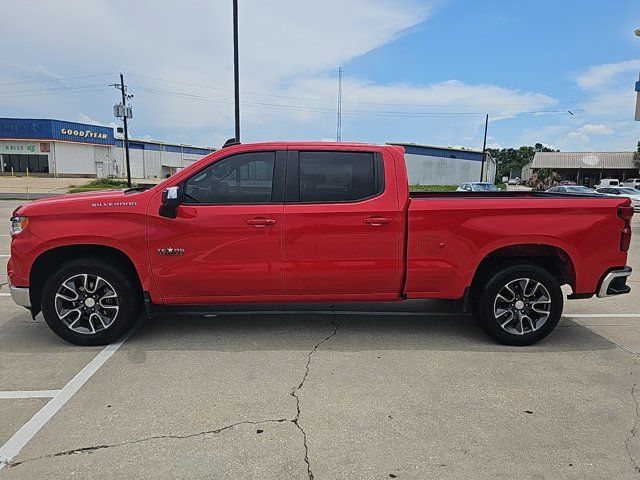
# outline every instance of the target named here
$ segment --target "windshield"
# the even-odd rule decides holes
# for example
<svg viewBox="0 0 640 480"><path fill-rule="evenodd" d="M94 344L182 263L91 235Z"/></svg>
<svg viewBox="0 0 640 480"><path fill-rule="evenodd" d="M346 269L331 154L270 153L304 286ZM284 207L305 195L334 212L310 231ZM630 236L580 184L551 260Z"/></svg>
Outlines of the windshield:
<svg viewBox="0 0 640 480"><path fill-rule="evenodd" d="M567 192L576 193L592 193L594 192L590 189L586 187L582 186L569 186L567 187L566 188Z"/></svg>
<svg viewBox="0 0 640 480"><path fill-rule="evenodd" d="M498 191L498 189L495 185L488 183L476 183L478 184L474 184L474 190L479 191Z"/></svg>

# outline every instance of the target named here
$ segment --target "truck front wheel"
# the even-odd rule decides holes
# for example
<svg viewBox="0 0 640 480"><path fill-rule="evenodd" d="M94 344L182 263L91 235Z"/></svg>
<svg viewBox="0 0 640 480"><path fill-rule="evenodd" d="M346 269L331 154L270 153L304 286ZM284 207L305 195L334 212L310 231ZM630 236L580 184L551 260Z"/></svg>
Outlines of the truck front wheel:
<svg viewBox="0 0 640 480"><path fill-rule="evenodd" d="M138 316L140 301L139 289L123 269L105 262L89 259L78 259L63 264L54 272L44 286L42 294L42 310L45 321L58 336L69 342L80 345L103 345L115 340L127 331L133 324Z"/></svg>
<svg viewBox="0 0 640 480"><path fill-rule="evenodd" d="M519 264L509 266L491 275L485 283L476 288L472 297L472 309L475 319L486 332L501 343L520 346L534 344L551 333L558 323L563 309L563 297L559 282L549 271L532 264Z"/></svg>

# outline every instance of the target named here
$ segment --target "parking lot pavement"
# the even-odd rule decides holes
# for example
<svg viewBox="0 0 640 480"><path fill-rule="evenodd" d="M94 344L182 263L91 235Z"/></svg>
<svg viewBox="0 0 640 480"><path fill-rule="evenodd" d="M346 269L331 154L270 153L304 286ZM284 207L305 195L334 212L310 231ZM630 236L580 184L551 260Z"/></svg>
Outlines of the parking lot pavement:
<svg viewBox="0 0 640 480"><path fill-rule="evenodd" d="M261 311L261 306L224 308L214 316L167 314L145 322L108 358L36 433L31 422L21 431L31 439L0 473L0 478L183 478L416 479L521 478L630 479L639 477L640 445L635 431L638 419L637 390L639 339L640 301L634 294L617 299L566 302L566 316L551 337L532 347L518 348L495 345L451 302L411 302L398 305L382 304L275 306L284 315ZM71 347L50 333L40 316L35 323L25 310L12 304L8 296L0 296L0 394L68 389L69 382L104 349ZM47 402L47 398L0 399L0 446L15 439L15 432ZM636 234L629 262L639 270L640 239Z"/></svg>

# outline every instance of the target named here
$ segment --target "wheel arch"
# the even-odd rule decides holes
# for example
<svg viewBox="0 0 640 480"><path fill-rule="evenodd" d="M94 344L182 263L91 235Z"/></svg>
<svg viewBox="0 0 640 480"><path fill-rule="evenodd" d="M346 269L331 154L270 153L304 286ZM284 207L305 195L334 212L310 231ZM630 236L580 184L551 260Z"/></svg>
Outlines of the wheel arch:
<svg viewBox="0 0 640 480"><path fill-rule="evenodd" d="M491 251L483 257L476 267L470 287L472 296L477 287L498 271L508 266L520 263L528 263L537 265L549 271L558 281L562 285L568 284L575 293L576 278L575 262L569 253L558 245L531 243L523 243L501 246Z"/></svg>
<svg viewBox="0 0 640 480"><path fill-rule="evenodd" d="M142 293L142 285L139 273L130 257L123 251L115 247L99 244L79 244L73 245L57 246L40 253L31 266L29 278L29 290L33 317L40 312L42 289L49 274L67 261L85 257L94 260L102 260L111 264L116 264L130 276Z"/></svg>

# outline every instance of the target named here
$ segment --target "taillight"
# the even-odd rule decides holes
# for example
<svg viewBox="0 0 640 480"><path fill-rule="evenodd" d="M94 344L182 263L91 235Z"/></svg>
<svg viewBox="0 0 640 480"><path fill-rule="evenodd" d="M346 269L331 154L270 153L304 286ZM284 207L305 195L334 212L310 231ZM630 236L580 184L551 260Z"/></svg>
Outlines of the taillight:
<svg viewBox="0 0 640 480"><path fill-rule="evenodd" d="M629 249L631 241L631 229L630 222L632 218L634 210L632 206L628 205L620 205L617 211L618 217L622 219L625 223L623 228L621 232L620 243L620 250L626 253Z"/></svg>

